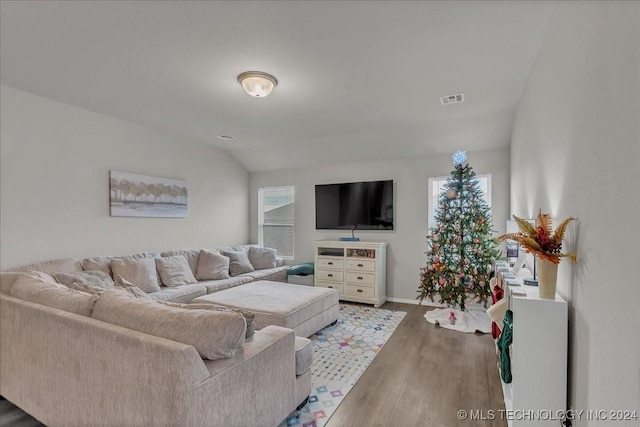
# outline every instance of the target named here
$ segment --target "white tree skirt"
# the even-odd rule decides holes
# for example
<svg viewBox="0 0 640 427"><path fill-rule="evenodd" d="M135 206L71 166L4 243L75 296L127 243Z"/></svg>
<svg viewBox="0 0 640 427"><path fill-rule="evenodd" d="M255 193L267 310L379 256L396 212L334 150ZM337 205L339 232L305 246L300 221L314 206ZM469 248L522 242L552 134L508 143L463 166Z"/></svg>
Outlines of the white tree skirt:
<svg viewBox="0 0 640 427"><path fill-rule="evenodd" d="M427 312L424 316L426 320L430 323L438 325L444 328L466 333L473 333L477 332L484 333L491 333L491 320L485 311L461 311L460 309L446 308L438 308Z"/></svg>

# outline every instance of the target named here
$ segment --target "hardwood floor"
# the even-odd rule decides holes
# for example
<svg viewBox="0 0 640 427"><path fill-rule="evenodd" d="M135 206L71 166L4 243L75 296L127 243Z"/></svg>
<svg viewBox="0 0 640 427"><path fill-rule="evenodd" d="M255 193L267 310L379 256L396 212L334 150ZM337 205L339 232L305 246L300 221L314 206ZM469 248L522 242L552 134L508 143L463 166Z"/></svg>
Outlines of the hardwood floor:
<svg viewBox="0 0 640 427"><path fill-rule="evenodd" d="M490 334L466 334L437 327L427 322L423 316L430 307L393 303L386 303L381 307L408 312L405 318L352 390L348 394L325 427L348 427L395 426L470 427L474 426L493 427L503 427L508 424L500 416L504 406L499 375L496 366L495 346ZM483 411L484 420L458 419L457 412L462 409L469 413L473 410ZM494 410L495 420L487 420L490 410Z"/></svg>

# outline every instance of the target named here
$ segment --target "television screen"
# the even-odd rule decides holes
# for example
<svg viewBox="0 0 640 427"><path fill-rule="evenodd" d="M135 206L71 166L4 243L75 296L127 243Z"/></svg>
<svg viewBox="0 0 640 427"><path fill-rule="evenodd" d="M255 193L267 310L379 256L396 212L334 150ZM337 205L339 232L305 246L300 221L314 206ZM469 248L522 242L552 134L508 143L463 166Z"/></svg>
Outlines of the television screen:
<svg viewBox="0 0 640 427"><path fill-rule="evenodd" d="M316 230L326 229L349 230L353 228L360 230L394 230L393 213L393 180L380 181L317 185L315 187L316 219Z"/></svg>

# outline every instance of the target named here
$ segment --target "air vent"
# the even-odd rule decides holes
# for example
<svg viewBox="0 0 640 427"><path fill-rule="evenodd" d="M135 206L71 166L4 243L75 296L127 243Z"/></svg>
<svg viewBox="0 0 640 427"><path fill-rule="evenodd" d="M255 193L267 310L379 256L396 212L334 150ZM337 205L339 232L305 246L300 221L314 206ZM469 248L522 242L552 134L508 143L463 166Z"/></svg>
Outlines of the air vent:
<svg viewBox="0 0 640 427"><path fill-rule="evenodd" d="M464 94L462 93L458 93L460 94L457 94L446 96L440 98L441 102L442 105L446 105L463 102L464 100Z"/></svg>
<svg viewBox="0 0 640 427"><path fill-rule="evenodd" d="M231 141L236 139L235 137L228 135L220 135L215 138L225 141Z"/></svg>

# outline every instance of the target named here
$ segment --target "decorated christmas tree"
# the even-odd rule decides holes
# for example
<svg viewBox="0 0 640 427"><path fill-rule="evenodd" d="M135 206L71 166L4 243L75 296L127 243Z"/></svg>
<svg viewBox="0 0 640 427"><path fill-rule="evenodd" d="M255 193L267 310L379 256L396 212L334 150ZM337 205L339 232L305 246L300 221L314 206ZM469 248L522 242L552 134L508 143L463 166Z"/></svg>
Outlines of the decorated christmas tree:
<svg viewBox="0 0 640 427"><path fill-rule="evenodd" d="M464 311L466 298L474 298L477 302L485 304L491 293L489 282L490 266L499 254L496 241L492 237L492 230L490 209L484 198L474 171L467 162L466 152L457 151L453 156L454 168L439 198L439 204L435 214L435 225L427 236L428 250L426 267L421 269L421 279L418 291L420 302L427 298L434 302L434 297L439 296L440 301L450 307L458 306Z"/></svg>

